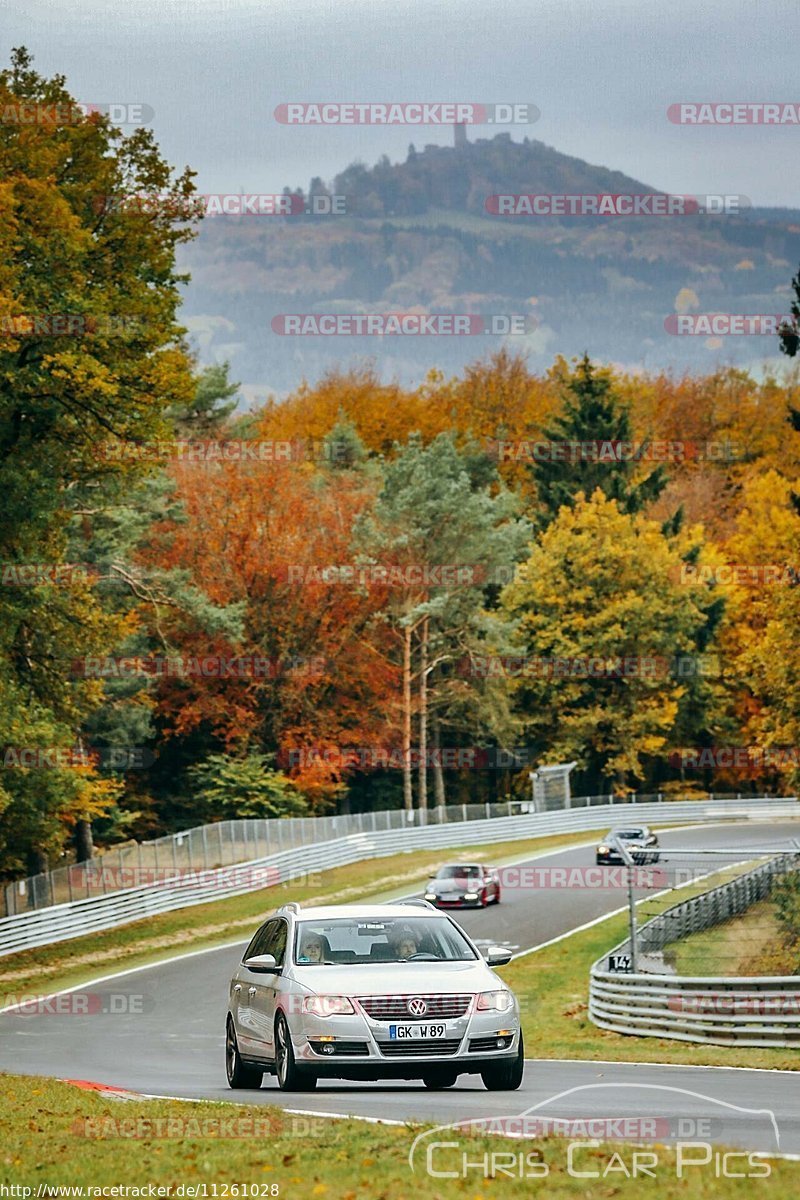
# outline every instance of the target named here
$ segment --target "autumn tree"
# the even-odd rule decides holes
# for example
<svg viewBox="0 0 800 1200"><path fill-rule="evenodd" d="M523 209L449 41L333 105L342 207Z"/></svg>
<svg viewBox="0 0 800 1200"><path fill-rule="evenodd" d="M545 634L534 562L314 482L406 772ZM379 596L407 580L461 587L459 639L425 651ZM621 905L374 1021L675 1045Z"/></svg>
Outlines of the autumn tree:
<svg viewBox="0 0 800 1200"><path fill-rule="evenodd" d="M800 627L800 515L794 502L795 490L791 482L774 471L752 479L745 489L737 530L727 546L727 557L742 568L743 582L737 590L736 620L729 644L733 666L731 684L738 689L737 699L743 739L755 752L749 774L794 788L800 783L800 656L797 646L797 632Z"/></svg>
<svg viewBox="0 0 800 1200"><path fill-rule="evenodd" d="M124 138L102 115L80 113L61 76L46 79L36 73L26 50L17 50L0 77L0 368L0 553L6 565L56 564L63 560L69 516L95 506L103 489L137 466L124 466L107 452L116 440L140 442L167 435L165 409L188 402L193 383L176 316L180 279L173 262L177 245L191 234L185 211L194 187L188 171L176 179L146 129ZM38 745L68 746L77 740L81 725L102 698L102 688L72 674L72 660L107 647L120 632L84 581L67 588L45 582L4 587L0 599L0 690L3 714L0 741L12 746L22 733ZM60 850L68 830L102 810L111 789L99 783L92 794L68 771L55 768L49 777L6 771L0 798L0 853L5 869L44 866L47 856ZM132 193L162 196L151 204L126 202ZM21 114L33 111L39 115L33 123Z"/></svg>
<svg viewBox="0 0 800 1200"><path fill-rule="evenodd" d="M539 510L537 522L539 528L545 528L558 514L562 506L572 504L578 494L591 495L598 489L616 502L621 511L632 514L642 511L659 496L666 484L666 474L662 464L642 473L641 462L629 449L633 440L630 415L615 396L610 374L593 366L586 354L573 371L563 375L563 407L537 439L545 448L532 464Z"/></svg>
<svg viewBox="0 0 800 1200"><path fill-rule="evenodd" d="M520 553L528 528L519 517L516 499L500 485L492 487L470 475L469 456L459 452L451 435L441 434L428 447L413 435L385 467L383 486L374 504L356 528L355 540L366 560L396 570L401 584L389 589L379 620L385 620L401 648L402 674L402 733L404 805L413 808L412 771L412 728L414 713L418 714L419 808L428 807L427 766L429 755L429 719L432 707L442 721L446 713L444 697L446 675L439 669L468 653L478 636L487 589Z"/></svg>
<svg viewBox="0 0 800 1200"><path fill-rule="evenodd" d="M654 521L623 511L618 502L597 489L589 499L579 493L572 506L565 506L531 548L530 556L502 595L502 604L515 625L523 663L513 684L522 718L544 761L576 760L599 782L603 778L620 791L645 778L652 763L670 748L686 686L671 668L676 656L697 654L698 633L706 628L707 618L700 596L680 583L681 556Z"/></svg>

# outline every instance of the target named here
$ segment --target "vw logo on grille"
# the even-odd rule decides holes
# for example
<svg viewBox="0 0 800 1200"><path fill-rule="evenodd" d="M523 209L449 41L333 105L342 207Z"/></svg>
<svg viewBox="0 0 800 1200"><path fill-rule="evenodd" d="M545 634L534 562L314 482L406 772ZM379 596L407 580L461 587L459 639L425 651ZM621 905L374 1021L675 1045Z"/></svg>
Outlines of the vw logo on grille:
<svg viewBox="0 0 800 1200"><path fill-rule="evenodd" d="M420 997L416 997L409 1000L407 1007L410 1014L418 1017L426 1014L428 1010L428 1006L426 1001Z"/></svg>

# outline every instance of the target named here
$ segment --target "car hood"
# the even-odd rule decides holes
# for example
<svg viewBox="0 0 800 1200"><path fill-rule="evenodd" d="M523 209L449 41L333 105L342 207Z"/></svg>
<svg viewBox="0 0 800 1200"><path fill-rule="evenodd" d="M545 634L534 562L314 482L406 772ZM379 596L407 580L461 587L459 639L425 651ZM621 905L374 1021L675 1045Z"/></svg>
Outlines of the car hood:
<svg viewBox="0 0 800 1200"><path fill-rule="evenodd" d="M317 967L300 967L295 969L295 979L312 992L335 995L339 994L356 995L383 994L390 995L427 994L446 992L478 992L506 986L484 961L419 963L341 964Z"/></svg>

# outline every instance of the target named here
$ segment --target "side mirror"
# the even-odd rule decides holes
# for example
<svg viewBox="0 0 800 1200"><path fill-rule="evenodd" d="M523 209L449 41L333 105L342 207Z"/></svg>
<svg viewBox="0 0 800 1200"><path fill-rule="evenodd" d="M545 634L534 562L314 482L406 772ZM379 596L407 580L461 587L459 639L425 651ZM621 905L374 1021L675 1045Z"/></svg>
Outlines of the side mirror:
<svg viewBox="0 0 800 1200"><path fill-rule="evenodd" d="M246 960L243 965L249 970L256 973L275 973L278 969L275 957L270 954L263 954L254 956Z"/></svg>
<svg viewBox="0 0 800 1200"><path fill-rule="evenodd" d="M489 966L499 966L507 964L512 959L512 951L506 947L498 946L488 946L483 951L486 961Z"/></svg>

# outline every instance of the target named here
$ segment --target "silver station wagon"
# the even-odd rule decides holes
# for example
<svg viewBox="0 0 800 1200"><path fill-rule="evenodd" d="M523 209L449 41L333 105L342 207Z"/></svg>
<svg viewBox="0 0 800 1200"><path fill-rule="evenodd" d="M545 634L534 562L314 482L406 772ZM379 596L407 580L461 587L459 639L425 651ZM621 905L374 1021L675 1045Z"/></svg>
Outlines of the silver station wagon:
<svg viewBox="0 0 800 1200"><path fill-rule="evenodd" d="M524 1051L517 998L491 968L508 962L512 953L503 947L488 947L484 958L464 931L446 914L421 901L376 905L350 905L301 908L293 903L284 906L262 925L251 941L231 982L226 1027L226 1071L231 1088L259 1088L265 1073L276 1074L280 1089L295 1091L313 1090L319 1078L344 1078L354 1080L421 1079L428 1088L450 1088L461 1074L479 1074L489 1090L515 1090L523 1079Z"/></svg>

